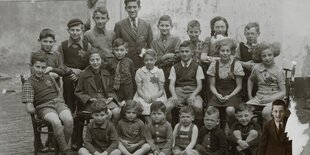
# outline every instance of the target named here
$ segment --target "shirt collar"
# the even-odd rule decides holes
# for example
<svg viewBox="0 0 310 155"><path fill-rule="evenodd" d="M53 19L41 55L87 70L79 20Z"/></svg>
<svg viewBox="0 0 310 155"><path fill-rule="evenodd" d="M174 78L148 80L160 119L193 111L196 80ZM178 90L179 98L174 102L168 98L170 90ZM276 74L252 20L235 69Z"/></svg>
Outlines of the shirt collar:
<svg viewBox="0 0 310 155"><path fill-rule="evenodd" d="M99 29L95 26L93 29L93 30L96 35L100 34L104 34L105 35L107 30L105 29L107 28L102 29Z"/></svg>
<svg viewBox="0 0 310 155"><path fill-rule="evenodd" d="M192 59L191 59L187 62L187 66L185 66L185 64L182 60L181 63L184 68L185 67L189 67L192 61Z"/></svg>
<svg viewBox="0 0 310 155"><path fill-rule="evenodd" d="M277 122L274 120L276 127L279 128L279 126L281 123L283 128L283 122Z"/></svg>
<svg viewBox="0 0 310 155"><path fill-rule="evenodd" d="M69 38L68 43L68 47L71 47L73 45L71 44L77 43L82 49L83 47L83 43L81 38L78 42L74 42L71 38Z"/></svg>
<svg viewBox="0 0 310 155"><path fill-rule="evenodd" d="M163 125L168 121L165 119L164 118L161 122L157 123L156 123L152 121L152 125Z"/></svg>
<svg viewBox="0 0 310 155"><path fill-rule="evenodd" d="M53 50L51 50L48 52L45 51L41 49L39 49L39 53L40 52L53 55L54 54Z"/></svg>
<svg viewBox="0 0 310 155"><path fill-rule="evenodd" d="M131 25L133 26L133 22L132 18L128 17L129 20ZM138 28L138 17L136 17L135 20L136 25Z"/></svg>
<svg viewBox="0 0 310 155"><path fill-rule="evenodd" d="M33 80L38 81L44 80L44 77L46 76L38 77L33 74L32 73L31 77Z"/></svg>
<svg viewBox="0 0 310 155"><path fill-rule="evenodd" d="M97 125L93 120L92 128L106 129L107 128L108 120L106 120L103 124L99 125Z"/></svg>
<svg viewBox="0 0 310 155"><path fill-rule="evenodd" d="M219 66L220 67L230 67L233 61L230 59L228 63L224 64L223 62L222 64L220 60L219 63L220 61Z"/></svg>
<svg viewBox="0 0 310 155"><path fill-rule="evenodd" d="M146 72L156 73L158 69L155 65L154 68L150 70L145 67L147 66L143 66L142 69L143 72L148 73Z"/></svg>
<svg viewBox="0 0 310 155"><path fill-rule="evenodd" d="M169 39L167 38L171 38L169 37L172 35L168 34L164 36L162 35L160 35L160 40L165 41L163 40L167 41Z"/></svg>
<svg viewBox="0 0 310 155"><path fill-rule="evenodd" d="M258 66L259 73L260 72L269 71L270 72L274 72L276 69L276 64L275 64L271 67L270 68L266 68L261 62Z"/></svg>

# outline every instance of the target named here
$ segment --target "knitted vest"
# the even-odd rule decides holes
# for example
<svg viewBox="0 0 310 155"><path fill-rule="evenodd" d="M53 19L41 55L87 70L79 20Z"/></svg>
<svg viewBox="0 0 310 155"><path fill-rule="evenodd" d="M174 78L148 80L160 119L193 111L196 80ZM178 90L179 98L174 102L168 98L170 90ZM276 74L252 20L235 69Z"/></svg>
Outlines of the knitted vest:
<svg viewBox="0 0 310 155"><path fill-rule="evenodd" d="M89 54L87 50L88 48L88 44L87 42L83 40L83 48L79 46L78 45L75 49L73 46L68 47L68 40L64 41L61 44L63 52L64 65L69 66L67 67L77 68L82 70L86 68L88 65Z"/></svg>
<svg viewBox="0 0 310 155"><path fill-rule="evenodd" d="M176 87L191 86L197 86L196 76L197 70L199 66L196 62L192 61L190 65L187 68L182 66L181 62L178 63L174 65L175 70L176 74L176 80L175 85Z"/></svg>

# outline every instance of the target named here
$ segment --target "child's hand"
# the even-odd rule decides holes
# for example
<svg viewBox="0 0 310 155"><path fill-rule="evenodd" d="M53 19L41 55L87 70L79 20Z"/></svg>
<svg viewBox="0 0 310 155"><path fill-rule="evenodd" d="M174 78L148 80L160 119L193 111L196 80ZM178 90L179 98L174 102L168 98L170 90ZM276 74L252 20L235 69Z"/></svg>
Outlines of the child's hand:
<svg viewBox="0 0 310 155"><path fill-rule="evenodd" d="M81 70L79 69L75 69L73 68L71 69L74 74L78 76L81 72Z"/></svg>
<svg viewBox="0 0 310 155"><path fill-rule="evenodd" d="M188 101L189 105L193 105L195 102L195 95L191 94L188 99Z"/></svg>
<svg viewBox="0 0 310 155"><path fill-rule="evenodd" d="M27 113L31 114L35 114L36 112L36 110L33 104L34 103L26 103L26 109Z"/></svg>
<svg viewBox="0 0 310 155"><path fill-rule="evenodd" d="M56 73L51 72L47 73L53 78L55 79L59 77L60 76Z"/></svg>
<svg viewBox="0 0 310 155"><path fill-rule="evenodd" d="M176 96L172 96L172 101L174 104L178 104L178 97Z"/></svg>
<svg viewBox="0 0 310 155"><path fill-rule="evenodd" d="M89 101L92 102L96 102L98 100L95 98L90 98Z"/></svg>
<svg viewBox="0 0 310 155"><path fill-rule="evenodd" d="M108 153L109 152L105 151L104 152L99 155L108 155Z"/></svg>
<svg viewBox="0 0 310 155"><path fill-rule="evenodd" d="M216 94L217 99L221 102L226 102L226 99L220 94Z"/></svg>
<svg viewBox="0 0 310 155"><path fill-rule="evenodd" d="M181 155L182 151L178 149L173 149L173 154L176 155Z"/></svg>
<svg viewBox="0 0 310 155"><path fill-rule="evenodd" d="M238 140L237 142L242 149L245 149L249 147L248 143L247 142L242 140Z"/></svg>
<svg viewBox="0 0 310 155"><path fill-rule="evenodd" d="M45 74L50 72L54 69L53 68L49 66L50 67L47 67L44 73L45 73Z"/></svg>
<svg viewBox="0 0 310 155"><path fill-rule="evenodd" d="M159 155L159 150L158 152L157 150L153 152L153 155Z"/></svg>
<svg viewBox="0 0 310 155"><path fill-rule="evenodd" d="M78 76L76 74L72 74L68 77L73 81L74 81L78 80Z"/></svg>

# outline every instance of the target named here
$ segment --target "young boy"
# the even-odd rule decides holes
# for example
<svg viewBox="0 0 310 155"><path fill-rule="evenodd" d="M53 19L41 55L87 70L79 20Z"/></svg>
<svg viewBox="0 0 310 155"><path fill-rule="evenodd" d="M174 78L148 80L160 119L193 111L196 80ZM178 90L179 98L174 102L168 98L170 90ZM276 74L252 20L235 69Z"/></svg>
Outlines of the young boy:
<svg viewBox="0 0 310 155"><path fill-rule="evenodd" d="M128 43L129 48L128 51L127 57L128 57L133 60L134 64L134 69L137 70L137 69L142 67L143 65L143 61L141 57L139 56L141 52L142 48L151 48L151 43L153 39L153 36L150 24L146 23L143 19L138 18L138 13L141 8L140 1L141 0L126 0L124 1L125 5L125 9L127 12L129 16L128 18L118 22L115 25L114 31L116 35L116 38L121 38Z"/></svg>
<svg viewBox="0 0 310 155"><path fill-rule="evenodd" d="M112 41L114 38L114 32L106 30L106 23L110 20L108 11L105 7L101 6L99 7L98 7L94 10L92 19L94 20L95 24L95 26L90 30L84 33L84 40L90 43L93 49L91 50L97 50L99 51L102 58L113 58L112 49Z"/></svg>
<svg viewBox="0 0 310 155"><path fill-rule="evenodd" d="M69 39L62 42L58 49L62 56L64 65L65 75L63 78L63 95L65 102L68 106L72 113L75 113L77 107L76 100L74 94L75 85L78 79L80 72L88 66L88 57L91 49L91 45L85 41L82 40L83 26L83 22L79 19L71 19L67 24L69 36ZM77 150L82 144L82 139L78 142L76 142L75 135L78 123L77 119L76 121L72 138L72 149Z"/></svg>
<svg viewBox="0 0 310 155"><path fill-rule="evenodd" d="M292 153L292 141L288 139L287 134L284 132L285 130L286 123L288 118L286 117L287 107L286 103L282 100L274 100L272 104L272 113L273 119L265 123L262 132L262 134L258 149L258 151L257 155L291 155Z"/></svg>
<svg viewBox="0 0 310 155"><path fill-rule="evenodd" d="M166 107L164 103L160 101L155 101L151 106L151 115L152 123L146 125L146 139L149 144L151 147L151 151L148 155L169 155L171 154L172 144L172 129L171 124L167 121L166 120L165 116L166 111Z"/></svg>
<svg viewBox="0 0 310 155"><path fill-rule="evenodd" d="M118 137L117 132L113 123L111 123L108 119L108 109L105 102L101 100L95 102L91 105L91 109L93 121L89 124L87 125L85 138L84 139L84 147L80 148L78 152L79 155L121 155L121 151L117 149L118 145Z"/></svg>
<svg viewBox="0 0 310 155"><path fill-rule="evenodd" d="M174 129L173 134L173 147L172 152L173 150L173 155L181 155L185 154L189 155L192 153L197 141L198 135L198 130L197 126L193 123L194 117L194 113L193 109L189 106L185 106L181 108L179 116L180 118L180 123L177 124Z"/></svg>
<svg viewBox="0 0 310 155"><path fill-rule="evenodd" d="M259 142L259 138L261 134L261 129L259 125L252 121L253 116L253 112L252 111L253 107L244 103L241 103L236 110L236 116L238 120L239 121L232 125L228 138L228 140L232 143L233 149L231 150L236 151L236 154L239 154L256 155L257 147Z"/></svg>
<svg viewBox="0 0 310 155"><path fill-rule="evenodd" d="M219 115L220 117L219 110L213 106L209 106L205 114L204 119L204 126L199 130L199 134L197 144L195 149L202 155L207 155L211 154L218 155L225 155L227 147L228 147L225 134L223 130L219 128L219 124L220 120Z"/></svg>
<svg viewBox="0 0 310 155"><path fill-rule="evenodd" d="M202 79L204 79L204 75L201 67L192 59L193 53L190 48L190 41L184 41L180 46L180 53L181 61L174 65L171 69L169 79L170 79L170 83L169 87L172 97L168 99L167 103L166 103L169 120L171 117L171 110L176 107L189 106L193 108L195 112L195 118L201 121L202 117L203 101L199 94L202 88Z"/></svg>
<svg viewBox="0 0 310 155"><path fill-rule="evenodd" d="M135 79L134 78L135 74L133 61L129 58L125 57L127 53L128 48L128 44L122 39L121 38L117 38L117 39L113 41L113 50L114 58L111 59L108 63L106 67L109 71L111 74L114 81L112 88L116 93L119 102L131 100L133 98L134 92Z"/></svg>
<svg viewBox="0 0 310 155"><path fill-rule="evenodd" d="M47 67L47 58L44 54L40 53L34 53L31 58L31 66L30 64L31 71L31 75L28 79L23 85L22 90L22 101L26 106L26 111L31 114L37 113L38 117L44 120L49 122L52 126L54 132L54 136L57 143L62 153L65 154L69 151L68 143L72 133L73 124L73 120L72 115L70 111L67 106L61 98L60 90L55 80L49 75L44 75Z"/></svg>
<svg viewBox="0 0 310 155"><path fill-rule="evenodd" d="M259 24L255 22L251 22L246 25L244 29L244 34L246 38L247 42L246 43L242 42L241 41L236 51L236 59L239 60L242 66L245 73L245 75L242 80L242 88L241 93L242 101L244 102L248 101L247 82L248 79L251 74L252 69L255 63L260 63L261 61L260 57L255 50L257 46L257 40L260 34L260 29ZM257 84L252 91L253 96L254 96L257 90Z"/></svg>

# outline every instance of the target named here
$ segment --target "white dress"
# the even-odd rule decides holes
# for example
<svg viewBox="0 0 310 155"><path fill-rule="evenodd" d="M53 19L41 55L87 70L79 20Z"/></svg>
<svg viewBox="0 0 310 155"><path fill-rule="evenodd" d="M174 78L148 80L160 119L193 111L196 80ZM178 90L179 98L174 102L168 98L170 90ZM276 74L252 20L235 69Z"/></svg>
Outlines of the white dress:
<svg viewBox="0 0 310 155"><path fill-rule="evenodd" d="M152 96L158 93L160 89L159 89L161 84L163 88L163 86L165 81L164 73L163 70L156 67L156 65L152 70L148 70L145 66L137 70L135 77L135 78L137 85L138 88L142 86L142 91L148 96ZM133 100L141 103L143 107L144 111L141 113L144 115L149 115L150 113L150 108L151 104L146 102L143 98L139 96L137 92L136 93L133 99ZM160 97L155 100L157 101L161 101L165 103L166 103L167 99L165 92L164 93L161 97Z"/></svg>

